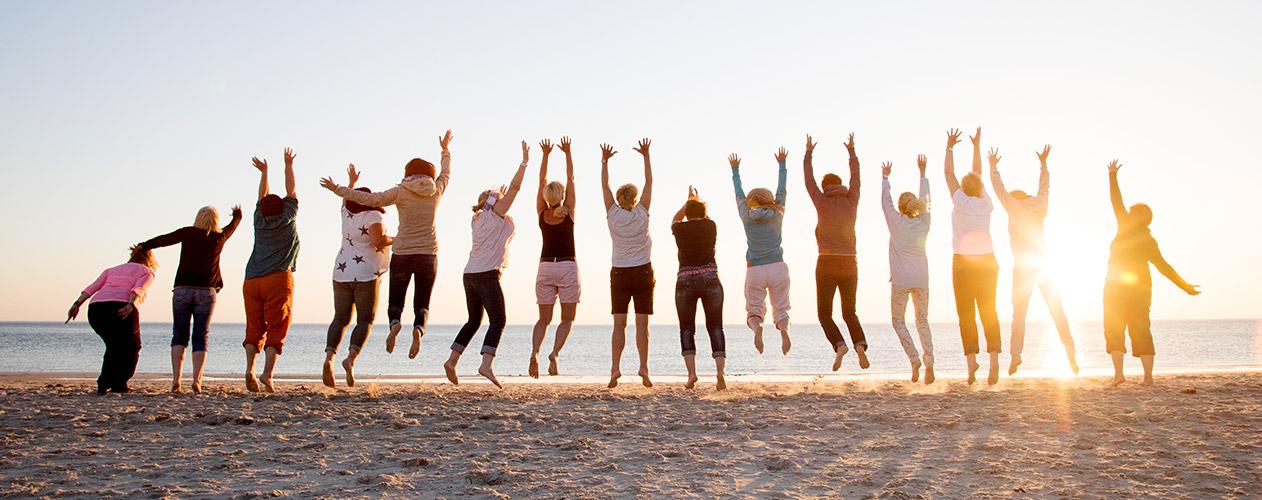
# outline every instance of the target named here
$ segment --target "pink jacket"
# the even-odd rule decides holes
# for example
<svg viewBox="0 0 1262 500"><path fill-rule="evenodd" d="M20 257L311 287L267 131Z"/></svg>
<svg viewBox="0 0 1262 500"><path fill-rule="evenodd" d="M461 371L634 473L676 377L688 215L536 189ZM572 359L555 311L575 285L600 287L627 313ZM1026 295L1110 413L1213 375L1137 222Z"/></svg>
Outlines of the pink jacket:
<svg viewBox="0 0 1262 500"><path fill-rule="evenodd" d="M93 283L83 290L84 294L92 297L89 303L104 302L129 302L133 292L137 297L137 304L143 302L148 288L153 281L155 276L153 270L141 264L131 262L106 269Z"/></svg>

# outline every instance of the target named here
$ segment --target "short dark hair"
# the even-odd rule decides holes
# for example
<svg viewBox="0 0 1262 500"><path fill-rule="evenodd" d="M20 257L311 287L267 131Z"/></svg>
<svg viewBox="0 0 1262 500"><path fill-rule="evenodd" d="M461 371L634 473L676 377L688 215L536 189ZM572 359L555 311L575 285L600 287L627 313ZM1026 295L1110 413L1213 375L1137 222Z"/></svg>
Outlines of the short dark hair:
<svg viewBox="0 0 1262 500"><path fill-rule="evenodd" d="M418 158L414 158L407 163L405 167L405 176L424 175L435 177L437 171L431 162Z"/></svg>
<svg viewBox="0 0 1262 500"><path fill-rule="evenodd" d="M344 203L345 208L352 214L357 214L366 211L376 211L381 213L385 213L383 208L364 205L358 203L350 200L345 200ZM367 193L372 193L371 189L366 187L355 188L356 191Z"/></svg>
<svg viewBox="0 0 1262 500"><path fill-rule="evenodd" d="M706 204L698 200L688 200L685 204L684 209L684 213L689 220L694 220L705 219L707 216L707 208Z"/></svg>
<svg viewBox="0 0 1262 500"><path fill-rule="evenodd" d="M266 217L277 216L281 215L283 211L283 202L282 198L275 194L268 194L258 201L258 205L260 214Z"/></svg>
<svg viewBox="0 0 1262 500"><path fill-rule="evenodd" d="M833 185L838 185L842 184L842 180L839 176L835 174L829 173L824 176L821 183L821 188L826 188Z"/></svg>

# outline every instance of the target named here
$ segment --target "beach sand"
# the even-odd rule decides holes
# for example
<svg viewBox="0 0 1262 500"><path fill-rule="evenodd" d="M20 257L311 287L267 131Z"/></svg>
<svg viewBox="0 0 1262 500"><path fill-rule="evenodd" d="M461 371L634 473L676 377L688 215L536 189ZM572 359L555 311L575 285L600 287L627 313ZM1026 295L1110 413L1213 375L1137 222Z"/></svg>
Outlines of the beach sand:
<svg viewBox="0 0 1262 500"><path fill-rule="evenodd" d="M650 390L628 384L611 391L592 385L516 385L499 392L491 387L363 383L353 390L327 390L317 384L282 384L280 395L248 395L238 382L214 382L202 396L167 394L165 383L152 378L133 383L138 393L97 397L91 381L54 380L39 374L0 376L0 496L120 495L154 497L248 497L255 496L356 497L540 496L557 497L660 496L855 497L1068 496L1201 498L1262 495L1262 373L1163 375L1155 388L1105 388L1101 378L1005 380L995 388L971 387L958 380L941 380L932 387L892 381L777 383L732 383L729 392L715 393L712 381L692 391L667 383Z"/></svg>

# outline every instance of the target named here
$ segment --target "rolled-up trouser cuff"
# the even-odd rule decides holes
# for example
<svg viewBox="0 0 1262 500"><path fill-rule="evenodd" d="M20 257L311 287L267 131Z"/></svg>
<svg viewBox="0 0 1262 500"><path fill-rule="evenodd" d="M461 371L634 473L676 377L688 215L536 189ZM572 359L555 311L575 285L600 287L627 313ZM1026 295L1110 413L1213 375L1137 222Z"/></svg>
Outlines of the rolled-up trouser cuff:
<svg viewBox="0 0 1262 500"><path fill-rule="evenodd" d="M727 356L726 355L725 351L717 351L713 353L712 357L716 359L720 358L724 358Z"/></svg>
<svg viewBox="0 0 1262 500"><path fill-rule="evenodd" d="M453 343L451 346L451 350L455 351L455 352L463 354L465 350L466 346L458 344L459 343Z"/></svg>
<svg viewBox="0 0 1262 500"><path fill-rule="evenodd" d="M684 350L686 351L682 351L682 355L686 357L687 356L692 356L696 355L696 351L694 350Z"/></svg>
<svg viewBox="0 0 1262 500"><path fill-rule="evenodd" d="M491 346L483 346L481 350L481 354L489 354L493 356L496 354L496 348Z"/></svg>

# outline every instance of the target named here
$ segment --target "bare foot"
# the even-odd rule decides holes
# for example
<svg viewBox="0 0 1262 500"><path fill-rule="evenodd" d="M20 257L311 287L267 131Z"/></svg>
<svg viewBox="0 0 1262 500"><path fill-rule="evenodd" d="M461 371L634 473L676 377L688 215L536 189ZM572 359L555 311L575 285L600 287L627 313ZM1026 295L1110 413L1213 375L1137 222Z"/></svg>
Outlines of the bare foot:
<svg viewBox="0 0 1262 500"><path fill-rule="evenodd" d="M915 361L912 365L912 373L911 382L918 382L920 374L921 363L919 361Z"/></svg>
<svg viewBox="0 0 1262 500"><path fill-rule="evenodd" d="M194 382L192 385L192 390L194 394L201 394L202 392L202 387L200 382Z"/></svg>
<svg viewBox="0 0 1262 500"><path fill-rule="evenodd" d="M640 370L638 374L641 377L643 386L647 388L654 387L649 377L647 370Z"/></svg>
<svg viewBox="0 0 1262 500"><path fill-rule="evenodd" d="M835 355L834 361L832 367L832 371L837 372L842 365L844 356L849 352L849 347L842 345L837 348Z"/></svg>
<svg viewBox="0 0 1262 500"><path fill-rule="evenodd" d="M408 354L409 359L415 359L419 355L420 349L421 331L419 327L414 327L412 331L412 343Z"/></svg>
<svg viewBox="0 0 1262 500"><path fill-rule="evenodd" d="M1109 382L1109 386L1113 387L1117 387L1125 382L1125 377L1121 375L1117 375Z"/></svg>
<svg viewBox="0 0 1262 500"><path fill-rule="evenodd" d="M716 389L717 391L721 391L726 390L727 387L723 376L719 375L717 378Z"/></svg>
<svg viewBox="0 0 1262 500"><path fill-rule="evenodd" d="M1149 377L1145 377L1145 378L1139 385L1142 387L1151 387L1155 384L1153 379Z"/></svg>
<svg viewBox="0 0 1262 500"><path fill-rule="evenodd" d="M335 388L335 379L332 359L327 359L323 365L322 370L322 384L331 388Z"/></svg>
<svg viewBox="0 0 1262 500"><path fill-rule="evenodd" d="M173 382L171 388L171 392L176 394L181 393L181 384L179 380Z"/></svg>
<svg viewBox="0 0 1262 500"><path fill-rule="evenodd" d="M926 365L925 368L925 377L924 377L926 385L931 384L935 381L935 376L934 371L932 365Z"/></svg>
<svg viewBox="0 0 1262 500"><path fill-rule="evenodd" d="M391 322L388 337L387 337L385 346L387 353L392 353L395 347L398 334L400 333L402 323L395 321Z"/></svg>
<svg viewBox="0 0 1262 500"><path fill-rule="evenodd" d="M989 366L987 383L990 385L995 385L999 380L999 369L997 360L993 360Z"/></svg>
<svg viewBox="0 0 1262 500"><path fill-rule="evenodd" d="M971 385L976 382L976 373L980 366L977 362L971 360L967 363L968 373L967 383Z"/></svg>
<svg viewBox="0 0 1262 500"><path fill-rule="evenodd" d="M254 374L248 371L245 376L245 384L248 391L253 392L259 392L260 388L259 384Z"/></svg>
<svg viewBox="0 0 1262 500"><path fill-rule="evenodd" d="M1020 355L1012 355L1008 372L1010 376L1015 374L1018 370L1018 366L1022 364L1022 359Z"/></svg>
<svg viewBox="0 0 1262 500"><path fill-rule="evenodd" d="M747 318L747 326L752 330L754 335L753 338L755 348L760 354L764 352L764 347L762 335L763 328L760 320L753 318Z"/></svg>
<svg viewBox="0 0 1262 500"><path fill-rule="evenodd" d="M693 389L698 381L698 377L694 374L690 374L685 385L685 389Z"/></svg>
<svg viewBox="0 0 1262 500"><path fill-rule="evenodd" d="M491 368L487 366L483 366L478 368L478 374L484 377L494 384L497 388L503 389L503 387L494 374Z"/></svg>
<svg viewBox="0 0 1262 500"><path fill-rule="evenodd" d="M559 376L558 359L558 354L550 354L548 357L549 364L548 371L549 376Z"/></svg>
<svg viewBox="0 0 1262 500"><path fill-rule="evenodd" d="M860 369L867 369L870 367L870 363L866 354L866 348L862 346L856 346L855 351L858 357Z"/></svg>
<svg viewBox="0 0 1262 500"><path fill-rule="evenodd" d="M536 355L532 355L529 361L528 370L528 375L532 378L539 379L539 363Z"/></svg>
<svg viewBox="0 0 1262 500"><path fill-rule="evenodd" d="M268 393L276 393L275 389L273 385L272 375L267 373L266 373L261 376L259 380L263 387L263 390Z"/></svg>
<svg viewBox="0 0 1262 500"><path fill-rule="evenodd" d="M780 333L782 338L782 352L785 356L790 352L791 344L789 323L787 320L783 322L776 325L776 326Z"/></svg>
<svg viewBox="0 0 1262 500"><path fill-rule="evenodd" d="M611 389L617 387L619 379L621 375L619 371L615 371L611 373L611 377L607 387Z"/></svg>
<svg viewBox="0 0 1262 500"><path fill-rule="evenodd" d="M351 363L349 357L342 362L342 366L345 370L346 382L349 387L354 387L355 383L355 378L353 370L353 364Z"/></svg>
<svg viewBox="0 0 1262 500"><path fill-rule="evenodd" d="M444 362L443 367L444 371L447 378L453 385L458 385L459 383L455 368L455 365L450 362Z"/></svg>
<svg viewBox="0 0 1262 500"><path fill-rule="evenodd" d="M1074 355L1069 355L1068 359L1070 368L1073 374L1076 376L1079 374L1079 366Z"/></svg>

